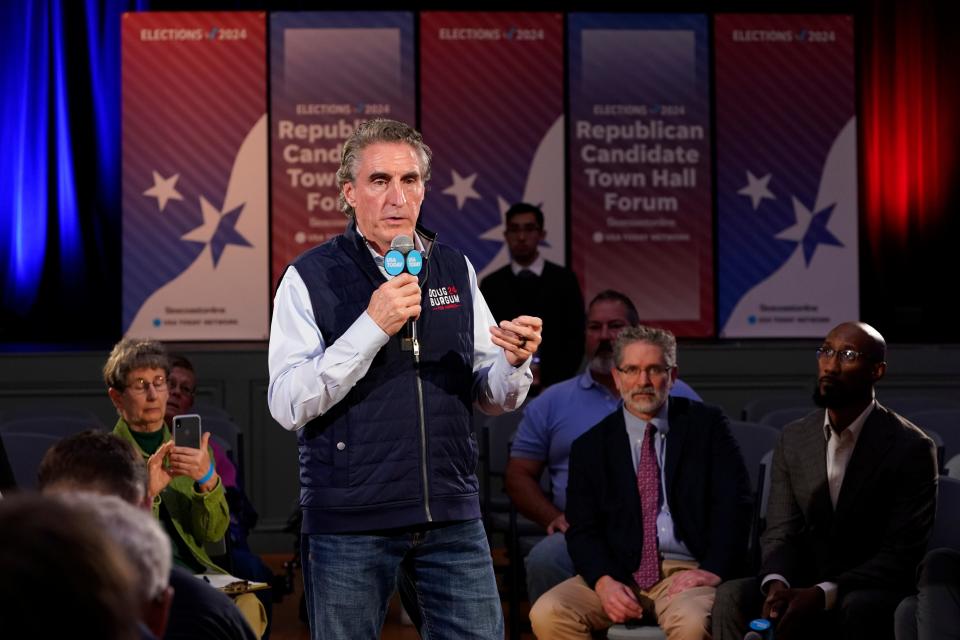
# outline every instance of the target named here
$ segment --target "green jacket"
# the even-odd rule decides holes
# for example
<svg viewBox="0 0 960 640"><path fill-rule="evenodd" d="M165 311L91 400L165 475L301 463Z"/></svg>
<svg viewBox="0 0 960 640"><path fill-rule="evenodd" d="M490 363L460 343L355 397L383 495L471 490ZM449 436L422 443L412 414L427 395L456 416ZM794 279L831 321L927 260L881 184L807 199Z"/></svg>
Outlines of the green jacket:
<svg viewBox="0 0 960 640"><path fill-rule="evenodd" d="M223 538L229 526L229 510L223 485L219 478L214 489L206 493L197 492L193 478L185 476L178 476L173 478L164 490L153 500L153 515L159 519L159 511L161 502L166 506L177 534L185 543L197 561L213 572L228 573L215 564L203 548L203 543L217 541ZM131 442L143 456L145 463L149 457L140 447L131 434L129 426L121 417L114 428L113 433ZM163 443L169 441L171 437L168 427L163 425ZM208 453L212 462L214 457L208 446ZM168 531L169 536L175 533Z"/></svg>

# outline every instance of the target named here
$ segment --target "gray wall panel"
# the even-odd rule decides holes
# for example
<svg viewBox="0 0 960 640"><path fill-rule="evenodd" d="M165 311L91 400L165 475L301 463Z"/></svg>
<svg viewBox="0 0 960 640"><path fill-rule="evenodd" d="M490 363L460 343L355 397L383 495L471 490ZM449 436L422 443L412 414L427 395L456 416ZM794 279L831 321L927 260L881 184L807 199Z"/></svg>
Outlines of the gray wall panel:
<svg viewBox="0 0 960 640"><path fill-rule="evenodd" d="M173 345L171 350L185 354L195 363L199 377L198 401L226 409L244 432L244 461L247 491L260 515L260 524L250 543L260 552L285 552L293 550L294 538L281 532L296 505L298 481L296 437L279 426L270 415L266 405L268 377L265 343L230 345L192 344ZM814 352L820 341L692 342L680 344L681 377L697 389L707 402L719 405L733 418L739 418L743 405L758 396L788 392L806 393L812 389L816 368ZM53 404L87 409L99 417L107 427L117 419L101 381L101 368L108 352L86 352L16 353L0 354L0 418L5 408L33 404ZM960 345L903 345L892 345L888 354L889 371L878 392L878 397L903 393L936 394L960 398Z"/></svg>

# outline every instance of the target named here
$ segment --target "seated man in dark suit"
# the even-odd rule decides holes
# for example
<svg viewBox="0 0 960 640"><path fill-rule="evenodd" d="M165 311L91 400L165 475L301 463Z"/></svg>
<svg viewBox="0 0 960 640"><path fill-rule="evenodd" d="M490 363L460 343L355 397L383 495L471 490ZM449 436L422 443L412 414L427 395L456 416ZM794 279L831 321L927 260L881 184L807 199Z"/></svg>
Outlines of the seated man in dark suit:
<svg viewBox="0 0 960 640"><path fill-rule="evenodd" d="M535 545L525 557L527 592L531 604L552 587L576 575L566 544L565 533L569 526L565 514L570 449L574 440L619 407L621 398L612 375L614 341L623 328L640 325L639 315L633 301L621 292L608 289L597 294L588 306L585 339L588 363L583 373L553 386L527 404L511 446L505 481L506 489L518 512L544 527L548 535ZM669 396L701 401L700 396L679 377L671 382ZM550 496L541 488L540 479L545 470L550 479Z"/></svg>
<svg viewBox="0 0 960 640"><path fill-rule="evenodd" d="M708 620L716 585L743 569L751 509L748 473L722 412L705 404L667 395L677 375L675 338L667 331L640 326L623 329L615 342L613 375L624 405L574 441L570 457L570 473L567 494L567 546L579 575L556 586L538 599L529 615L538 638L586 638L610 625L636 619L659 624L671 640L710 638Z"/></svg>
<svg viewBox="0 0 960 640"><path fill-rule="evenodd" d="M575 375L583 358L584 303L576 275L569 269L544 259L538 249L545 236L544 215L539 207L526 203L516 203L505 212L505 239L512 262L482 279L480 288L496 320L512 319L521 315L533 315L543 319L544 341L535 359L539 359L539 380L535 379L536 391Z"/></svg>
<svg viewBox="0 0 960 640"><path fill-rule="evenodd" d="M832 329L817 352L819 374L813 400L822 409L785 427L773 459L767 526L761 541L762 561L759 576L724 584L719 588L713 615L713 637L723 640L741 640L748 620L762 616L775 621L777 640L825 636L874 640L893 637L893 611L904 596L912 592L916 567L923 555L934 521L937 477L935 445L920 429L874 400L874 386L885 374L885 340L874 328L863 323L844 323Z"/></svg>

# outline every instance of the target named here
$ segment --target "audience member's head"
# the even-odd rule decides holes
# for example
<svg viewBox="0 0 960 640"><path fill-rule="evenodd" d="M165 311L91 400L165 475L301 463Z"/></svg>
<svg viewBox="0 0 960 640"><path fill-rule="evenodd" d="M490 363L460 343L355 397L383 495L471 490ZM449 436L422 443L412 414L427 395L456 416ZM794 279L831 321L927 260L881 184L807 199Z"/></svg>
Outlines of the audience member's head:
<svg viewBox="0 0 960 640"><path fill-rule="evenodd" d="M172 426L172 418L177 415L190 413L194 404L197 380L195 370L189 359L181 355L170 355L170 368L168 378L168 398L165 413L165 420L168 426Z"/></svg>
<svg viewBox="0 0 960 640"><path fill-rule="evenodd" d="M512 259L521 265L526 266L532 263L537 257L539 246L546 236L546 232L544 228L544 214L540 208L532 204L521 202L511 206L505 213L505 226L504 237Z"/></svg>
<svg viewBox="0 0 960 640"><path fill-rule="evenodd" d="M20 495L0 501L0 616L4 638L59 638L82 637L124 640L137 638L136 574L123 553L115 547L85 512L51 497L36 495Z"/></svg>
<svg viewBox="0 0 960 640"><path fill-rule="evenodd" d="M628 410L633 414L645 420L652 419L666 402L671 387L677 376L677 349L675 336L667 330L643 326L627 327L620 331L614 346L614 356L615 366L612 371L614 380Z"/></svg>
<svg viewBox="0 0 960 640"><path fill-rule="evenodd" d="M103 369L104 380L108 388L108 393L119 414L132 430L142 432L153 432L163 427L168 394L167 379L169 372L169 361L165 350L161 343L152 340L124 339L115 345Z"/></svg>
<svg viewBox="0 0 960 640"><path fill-rule="evenodd" d="M134 593L140 605L140 619L159 638L164 636L173 594L169 582L172 560L171 542L157 520L146 510L140 509L116 496L85 492L64 493L64 500L78 508L88 511L99 526L124 552L137 577Z"/></svg>
<svg viewBox="0 0 960 640"><path fill-rule="evenodd" d="M132 505L147 505L151 497L147 495L148 478L146 465L142 457L130 442L109 433L93 431L86 431L60 440L49 449L41 462L38 474L38 488L42 491L88 491L108 495L116 495Z"/></svg>
<svg viewBox="0 0 960 640"><path fill-rule="evenodd" d="M633 302L624 294L609 288L597 294L588 305L585 341L585 348L591 373L607 377L614 366L613 351L613 343L622 329L639 325L639 316Z"/></svg>
<svg viewBox="0 0 960 640"><path fill-rule="evenodd" d="M886 369L885 355L886 345L884 338L876 329L866 323L856 322L845 322L832 329L817 351L818 377L814 393L814 401L818 406L829 409L849 409L865 406L873 397L875 384L884 376Z"/></svg>

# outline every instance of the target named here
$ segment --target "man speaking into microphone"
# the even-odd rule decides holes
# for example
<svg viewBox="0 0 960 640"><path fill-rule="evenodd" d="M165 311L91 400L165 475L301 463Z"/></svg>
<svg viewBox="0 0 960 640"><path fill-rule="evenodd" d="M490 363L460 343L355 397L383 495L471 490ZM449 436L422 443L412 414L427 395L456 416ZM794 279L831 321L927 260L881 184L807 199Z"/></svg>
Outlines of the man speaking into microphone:
<svg viewBox="0 0 960 640"><path fill-rule="evenodd" d="M513 410L523 402L531 381L530 360L541 340L541 319L524 315L497 326L478 288L475 270L463 254L441 243L417 222L430 174L431 153L418 132L401 122L377 119L360 125L344 145L338 175L341 208L350 218L344 233L296 258L287 269L276 292L269 348L269 408L279 424L298 433L305 587L313 639L378 639L389 601L396 586L421 632L432 638L502 638L502 615L486 538L481 522L475 469L478 451L471 427L473 405L490 414ZM403 256L398 273L396 250Z"/></svg>

